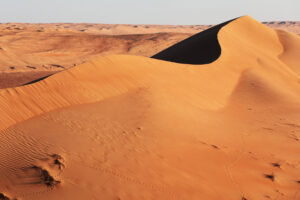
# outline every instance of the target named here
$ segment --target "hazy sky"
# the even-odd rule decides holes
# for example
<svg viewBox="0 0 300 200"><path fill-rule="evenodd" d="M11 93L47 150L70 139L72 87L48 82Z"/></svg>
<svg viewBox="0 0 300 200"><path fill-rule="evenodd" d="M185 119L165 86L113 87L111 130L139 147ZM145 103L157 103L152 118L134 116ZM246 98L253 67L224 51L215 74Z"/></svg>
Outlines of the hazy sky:
<svg viewBox="0 0 300 200"><path fill-rule="evenodd" d="M61 22L77 22L100 23L142 24L213 24L218 23L240 16L247 14L260 21L285 20L289 20L300 21L300 0L0 0L0 22L32 22L36 23Z"/></svg>

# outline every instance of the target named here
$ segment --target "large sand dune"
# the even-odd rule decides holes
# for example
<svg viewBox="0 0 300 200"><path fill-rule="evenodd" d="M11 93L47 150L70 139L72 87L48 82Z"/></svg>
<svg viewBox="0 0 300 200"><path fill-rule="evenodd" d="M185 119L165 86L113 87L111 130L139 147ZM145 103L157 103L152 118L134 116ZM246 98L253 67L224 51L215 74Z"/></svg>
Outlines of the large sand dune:
<svg viewBox="0 0 300 200"><path fill-rule="evenodd" d="M207 29L212 25L195 25L185 26L179 25L175 26L167 25L141 25L85 24L32 24L4 23L0 25L0 72L4 72L8 73L12 72L33 71L59 71L82 63L94 58L95 56L111 54L126 54L144 56L148 57L194 34ZM300 34L300 22L268 22L267 25L273 28L288 30L292 32Z"/></svg>
<svg viewBox="0 0 300 200"><path fill-rule="evenodd" d="M118 54L123 54L143 56L149 57L185 39L191 35L210 28L213 25L136 25L102 24L67 23L55 24L57 23L43 24L13 23L2 23L0 26L0 88L15 87L40 78L46 75L50 75L77 65L83 63L101 55ZM263 22L268 26L273 28L287 30L295 33L300 34L300 22L288 21L282 21L280 22ZM208 45L212 47L211 43L216 42L218 40L206 42L208 40L202 37L201 48L207 49L204 44ZM204 57L211 53L204 51L200 54ZM194 44L199 50L199 45ZM215 53L215 48L210 50ZM206 34L209 36L214 34ZM182 59L185 56L181 55Z"/></svg>
<svg viewBox="0 0 300 200"><path fill-rule="evenodd" d="M194 49L184 41L177 50L171 47L163 52L165 60L126 55L116 55L104 56L46 78L33 84L14 88L0 90L0 199L48 200L65 199L105 199L110 200L158 199L259 200L264 199L283 200L300 199L300 112L299 35L274 30L245 15L224 25L216 32L211 30L211 38L216 40L221 51L214 52L217 57L201 65L200 56L195 53L183 61L177 59L185 47L187 51ZM201 46L201 38L198 34L196 40Z"/></svg>

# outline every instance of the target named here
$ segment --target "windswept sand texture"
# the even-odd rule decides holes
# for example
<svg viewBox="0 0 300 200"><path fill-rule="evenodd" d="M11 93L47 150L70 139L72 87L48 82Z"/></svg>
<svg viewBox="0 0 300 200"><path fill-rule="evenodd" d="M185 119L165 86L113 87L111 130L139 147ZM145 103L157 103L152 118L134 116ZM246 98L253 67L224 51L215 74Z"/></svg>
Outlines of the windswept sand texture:
<svg viewBox="0 0 300 200"><path fill-rule="evenodd" d="M245 15L225 25L217 32L212 32L210 39L218 41L221 52L216 52L216 60L208 64L182 64L150 58L126 55L117 55L103 56L52 76L36 83L20 87L0 90L0 199L45 200L65 199L69 200L96 199L119 200L164 199L197 200L201 199L214 200L259 200L264 199L283 200L300 199L300 109L299 36L295 34L274 30ZM184 40L180 46L188 51L193 50ZM186 61L190 63L196 57L189 57ZM196 36L194 42L201 41L201 37Z"/></svg>

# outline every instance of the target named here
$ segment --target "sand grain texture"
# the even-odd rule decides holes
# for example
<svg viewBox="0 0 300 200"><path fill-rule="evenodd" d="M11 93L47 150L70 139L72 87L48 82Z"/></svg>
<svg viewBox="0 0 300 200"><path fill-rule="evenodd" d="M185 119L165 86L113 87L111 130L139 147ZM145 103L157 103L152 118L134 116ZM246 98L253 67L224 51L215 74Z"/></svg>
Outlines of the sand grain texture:
<svg viewBox="0 0 300 200"><path fill-rule="evenodd" d="M300 144L300 89L298 53L300 48L298 35L280 31L276 31L246 16L237 19L222 27L216 35L221 52L213 62L201 65L184 64L143 57L124 55L103 56L52 76L36 83L20 87L0 90L0 192L11 199L15 198L27 200L82 199L132 200L137 199L165 199L254 200L267 199L296 200L300 198Z"/></svg>

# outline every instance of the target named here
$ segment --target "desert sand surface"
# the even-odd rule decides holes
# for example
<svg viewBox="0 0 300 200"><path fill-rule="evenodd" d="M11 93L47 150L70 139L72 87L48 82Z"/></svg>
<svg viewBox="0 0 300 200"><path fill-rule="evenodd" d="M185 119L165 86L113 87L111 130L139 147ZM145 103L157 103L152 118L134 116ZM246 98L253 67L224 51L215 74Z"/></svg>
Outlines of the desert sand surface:
<svg viewBox="0 0 300 200"><path fill-rule="evenodd" d="M155 25L147 24L149 25L129 24L104 24L82 23L24 23L0 23L0 29L4 31L13 31L20 32L28 30L39 32L51 31L52 32L62 32L83 33L87 33L105 35L118 35L141 34L166 33L190 33L194 34L212 27L213 25ZM300 21L270 21L268 22L261 22L271 28L282 29L299 34L300 34Z"/></svg>
<svg viewBox="0 0 300 200"><path fill-rule="evenodd" d="M60 71L74 66L90 60L96 56L111 54L127 54L144 56L148 57L190 36L192 34L180 33L166 33L119 35L105 35L82 33L75 33L66 31L58 32L53 32L50 30L43 32L37 32L32 30L12 31L0 31L0 71L5 72L39 71Z"/></svg>
<svg viewBox="0 0 300 200"><path fill-rule="evenodd" d="M108 24L60 23L41 24L19 23L1 23L0 28L0 88L15 87L42 77L45 74L52 74L83 63L102 55L117 54L123 54L143 56L149 57L197 33L212 27L214 25L142 25ZM288 21L283 21L279 22L263 22L268 26L275 29L280 29L300 34L300 22Z"/></svg>
<svg viewBox="0 0 300 200"><path fill-rule="evenodd" d="M119 54L125 54L143 56L149 57L186 38L192 35L212 27L212 25L181 25L140 25L96 24L34 24L2 23L0 27L0 72L46 71L60 71L74 66L90 60L100 55ZM300 22L264 22L269 26L276 29L281 29L300 34Z"/></svg>
<svg viewBox="0 0 300 200"><path fill-rule="evenodd" d="M270 28L284 30L290 32L295 33L299 35L300 35L300 22L298 21L273 21L271 22L263 22L263 24L264 24L270 27Z"/></svg>
<svg viewBox="0 0 300 200"><path fill-rule="evenodd" d="M162 33L130 35L98 35L86 33L70 33L66 31L60 32L54 32L48 31L42 32L38 32L31 30L23 30L19 32L5 31L0 31L0 88L15 87L42 77L45 74L52 74L76 66L101 55L118 54L122 54L137 55L149 57L162 50L190 36L192 34L182 33Z"/></svg>
<svg viewBox="0 0 300 200"><path fill-rule="evenodd" d="M39 80L49 76L53 74L57 73L57 71L26 71L24 72L6 72L0 73L0 89L13 87L25 85Z"/></svg>
<svg viewBox="0 0 300 200"><path fill-rule="evenodd" d="M244 16L222 25L198 34L156 54L151 58L129 55L104 55L31 84L0 90L0 199L37 200L71 200L94 199L119 200L162 199L197 200L201 199L214 200L300 200L300 72L299 67L300 38L297 34L274 30L248 16ZM194 52L204 52L204 48L209 48L209 61ZM186 51L181 60L174 56ZM203 41L210 42L201 46Z"/></svg>

